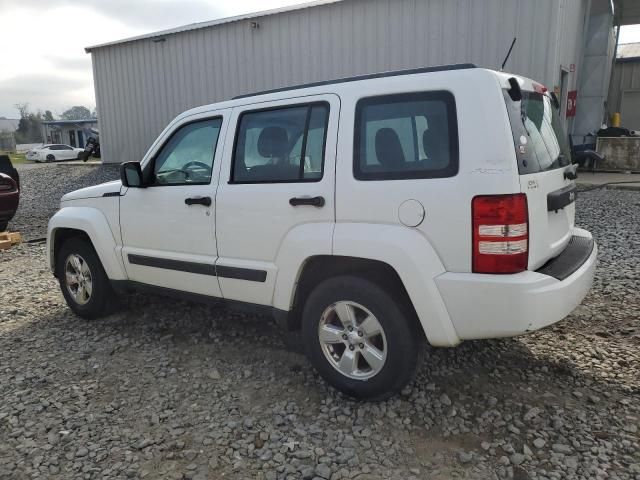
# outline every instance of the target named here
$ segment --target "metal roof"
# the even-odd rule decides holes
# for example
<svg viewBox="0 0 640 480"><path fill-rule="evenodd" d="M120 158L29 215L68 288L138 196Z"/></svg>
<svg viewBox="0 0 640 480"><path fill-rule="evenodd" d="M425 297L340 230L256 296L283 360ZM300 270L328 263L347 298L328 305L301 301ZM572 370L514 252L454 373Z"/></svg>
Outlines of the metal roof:
<svg viewBox="0 0 640 480"><path fill-rule="evenodd" d="M637 0L614 0L615 6L615 20L617 25L627 25L640 24L640 2Z"/></svg>
<svg viewBox="0 0 640 480"><path fill-rule="evenodd" d="M636 42L638 43L619 44L616 56L617 60L628 59L635 59L640 60L640 42Z"/></svg>
<svg viewBox="0 0 640 480"><path fill-rule="evenodd" d="M63 120L44 121L41 123L48 125L62 125L68 124L91 123L96 123L99 121L95 118L91 118L89 119L66 120Z"/></svg>
<svg viewBox="0 0 640 480"><path fill-rule="evenodd" d="M112 46L147 39L157 38L184 32L211 27L223 24L245 20L254 19L267 16L310 8L345 1L343 0L317 0L309 2L273 9L224 18L208 21L195 23L156 32L91 46L85 48L85 52L89 53L93 50L105 47Z"/></svg>

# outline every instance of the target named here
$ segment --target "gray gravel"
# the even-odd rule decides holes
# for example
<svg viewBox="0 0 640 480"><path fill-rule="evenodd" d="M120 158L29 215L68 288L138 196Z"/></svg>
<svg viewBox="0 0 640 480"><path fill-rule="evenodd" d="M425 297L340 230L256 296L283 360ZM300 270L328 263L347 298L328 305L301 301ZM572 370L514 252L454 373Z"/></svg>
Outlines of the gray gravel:
<svg viewBox="0 0 640 480"><path fill-rule="evenodd" d="M25 239L32 239L46 236L47 221L59 208L60 198L69 191L94 185L119 178L119 165L100 166L80 164L74 165L44 164L23 164L17 165L21 180L20 204L14 219L10 222L9 229L13 231L20 231Z"/></svg>
<svg viewBox="0 0 640 480"><path fill-rule="evenodd" d="M567 320L550 329L516 339L464 343L456 349L429 349L415 382L400 395L382 403L357 403L341 395L325 384L300 355L286 351L281 336L270 319L156 297L134 296L126 299L127 308L101 321L88 322L71 315L44 263L43 245L25 245L0 254L0 479L94 479L138 478L199 479L452 479L640 479L640 304L638 263L640 192L602 191L585 194L579 199L577 223L593 231L600 245L600 263L595 285L587 299ZM39 171L40 180L50 177Z"/></svg>

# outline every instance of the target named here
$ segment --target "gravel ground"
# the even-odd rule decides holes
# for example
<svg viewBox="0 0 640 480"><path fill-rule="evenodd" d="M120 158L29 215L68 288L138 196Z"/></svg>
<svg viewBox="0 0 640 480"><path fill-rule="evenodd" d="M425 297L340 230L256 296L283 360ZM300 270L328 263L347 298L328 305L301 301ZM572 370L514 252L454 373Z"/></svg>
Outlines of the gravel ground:
<svg viewBox="0 0 640 480"><path fill-rule="evenodd" d="M119 178L119 165L101 166L95 166L82 164L74 165L36 164L17 164L21 180L21 195L19 207L14 218L10 223L9 229L13 231L20 231L25 239L41 238L46 236L48 219L59 209L60 198L69 191L117 179Z"/></svg>
<svg viewBox="0 0 640 480"><path fill-rule="evenodd" d="M280 333L268 318L156 297L132 296L125 300L126 308L102 321L88 322L71 315L44 263L44 245L24 245L0 254L0 479L88 479L144 478L193 479L497 479L640 479L640 306L638 252L640 245L640 192L597 191L584 194L578 201L578 223L592 231L600 244L600 261L595 286L581 307L557 326L521 338L467 343L453 349L428 349L415 382L400 395L383 403L356 403L327 386L300 355L286 351ZM75 183L84 185L109 172L57 168L24 172L24 181L46 181L46 185L26 187L18 222L31 222L28 231L40 236L45 216L35 213L36 203L56 209L58 195Z"/></svg>

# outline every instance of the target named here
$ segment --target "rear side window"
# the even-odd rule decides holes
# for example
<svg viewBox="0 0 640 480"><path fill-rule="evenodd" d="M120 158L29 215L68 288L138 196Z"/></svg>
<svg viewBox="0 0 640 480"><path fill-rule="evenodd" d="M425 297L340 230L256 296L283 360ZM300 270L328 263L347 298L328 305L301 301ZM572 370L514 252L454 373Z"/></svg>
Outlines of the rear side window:
<svg viewBox="0 0 640 480"><path fill-rule="evenodd" d="M356 107L354 150L354 177L359 180L390 180L424 178L442 178L457 175L459 161L457 119L454 96L450 92L438 91L365 98L359 101Z"/></svg>
<svg viewBox="0 0 640 480"><path fill-rule="evenodd" d="M287 107L243 113L239 120L234 153L231 183L269 183L319 181L323 175L324 155L329 109L326 103Z"/></svg>
<svg viewBox="0 0 640 480"><path fill-rule="evenodd" d="M567 137L561 124L558 113L547 96L536 92L522 92L522 100L518 102L512 100L506 90L504 94L507 109L509 114L518 163L519 172L521 175L542 172L564 167L571 163L571 155Z"/></svg>

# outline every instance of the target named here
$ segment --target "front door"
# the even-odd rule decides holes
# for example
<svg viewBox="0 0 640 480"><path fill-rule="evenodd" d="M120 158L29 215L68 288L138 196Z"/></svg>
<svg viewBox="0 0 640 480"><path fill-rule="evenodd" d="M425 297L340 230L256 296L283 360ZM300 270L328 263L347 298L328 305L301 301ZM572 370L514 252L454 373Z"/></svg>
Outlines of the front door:
<svg viewBox="0 0 640 480"><path fill-rule="evenodd" d="M72 147L76 147L75 131L71 130L68 132L69 138L69 143Z"/></svg>
<svg viewBox="0 0 640 480"><path fill-rule="evenodd" d="M335 218L334 198L336 142L340 104L339 98L334 95L322 95L272 102L234 109L227 142L216 206L216 224L219 253L218 276L224 298L264 305L273 305L273 292L278 270L287 267L295 268L300 256L304 260L304 251L311 251L315 254L331 254L331 242Z"/></svg>
<svg viewBox="0 0 640 480"><path fill-rule="evenodd" d="M225 110L183 122L167 134L149 160L143 165L143 174L148 188L128 188L120 200L120 219L122 238L122 256L129 279L137 282L187 292L212 296L220 296L220 290L215 271L217 252L215 232L215 199L222 148L225 125Z"/></svg>

